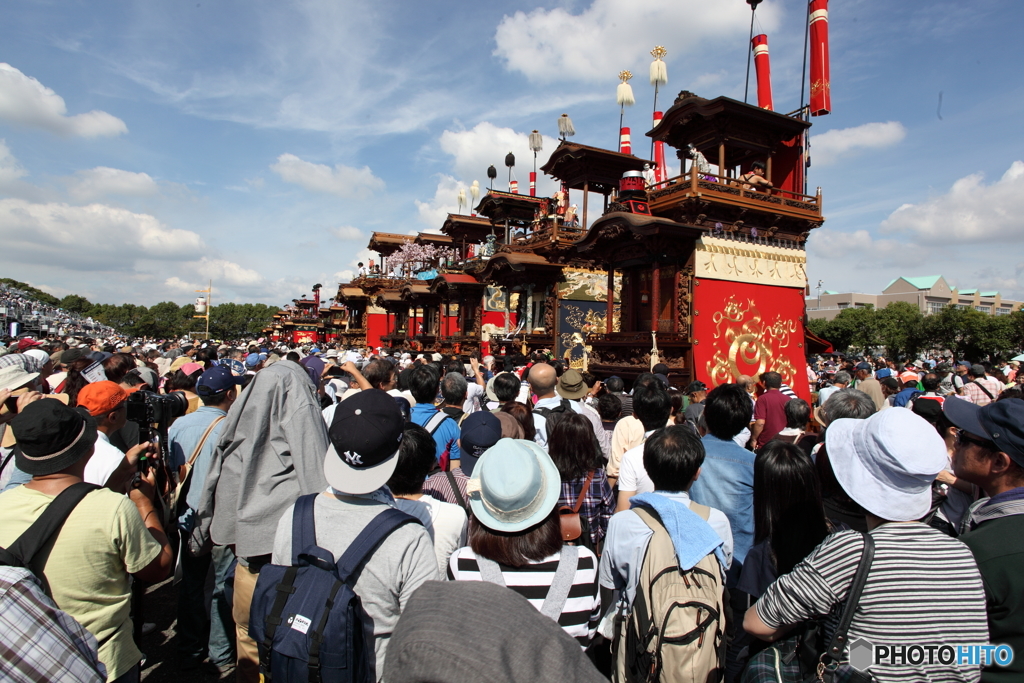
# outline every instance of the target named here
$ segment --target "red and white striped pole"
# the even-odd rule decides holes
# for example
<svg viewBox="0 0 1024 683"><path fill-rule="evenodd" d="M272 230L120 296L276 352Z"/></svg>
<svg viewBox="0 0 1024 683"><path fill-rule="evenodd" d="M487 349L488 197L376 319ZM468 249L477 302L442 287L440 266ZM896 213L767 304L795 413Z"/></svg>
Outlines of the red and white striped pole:
<svg viewBox="0 0 1024 683"><path fill-rule="evenodd" d="M655 141L654 146L655 177L658 183L662 183L668 180L667 168L665 161L665 143L662 141ZM656 129L661 122L663 117L663 112L656 110L653 114L653 127Z"/></svg>
<svg viewBox="0 0 1024 683"><path fill-rule="evenodd" d="M536 196L536 180L537 176L536 172L531 171L530 174L529 183L530 195L531 197Z"/></svg>
<svg viewBox="0 0 1024 683"><path fill-rule="evenodd" d="M829 40L828 29L828 0L813 0L809 6L810 16L810 41L811 45L810 56L810 112L812 116L827 115L831 112L830 79Z"/></svg>
<svg viewBox="0 0 1024 683"><path fill-rule="evenodd" d="M751 41L757 81L757 87L758 107L768 110L773 112L773 105L768 44L767 34L760 34L753 37Z"/></svg>
<svg viewBox="0 0 1024 683"><path fill-rule="evenodd" d="M514 179L510 181L510 193L517 194L518 194L518 181Z"/></svg>
<svg viewBox="0 0 1024 683"><path fill-rule="evenodd" d="M632 154L631 149L631 144L630 127L622 127L620 130L620 152L624 154Z"/></svg>

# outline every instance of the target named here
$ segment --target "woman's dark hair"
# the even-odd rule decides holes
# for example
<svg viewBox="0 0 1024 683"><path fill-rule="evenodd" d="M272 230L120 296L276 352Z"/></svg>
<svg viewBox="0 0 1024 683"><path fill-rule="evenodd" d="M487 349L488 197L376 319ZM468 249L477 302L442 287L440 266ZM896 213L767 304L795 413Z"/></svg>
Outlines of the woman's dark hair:
<svg viewBox="0 0 1024 683"><path fill-rule="evenodd" d="M683 425L673 425L657 431L644 443L643 458L644 468L658 491L687 491L705 458L705 448L700 438L691 427Z"/></svg>
<svg viewBox="0 0 1024 683"><path fill-rule="evenodd" d="M207 346L206 348L200 349L197 353L195 358L196 362L202 363L208 368L218 360L217 346Z"/></svg>
<svg viewBox="0 0 1024 683"><path fill-rule="evenodd" d="M285 360L290 361L297 363L302 359L300 357L297 351L289 351L285 356Z"/></svg>
<svg viewBox="0 0 1024 683"><path fill-rule="evenodd" d="M682 409L684 396L678 388L674 387L670 387L668 391L671 403L670 416L677 416Z"/></svg>
<svg viewBox="0 0 1024 683"><path fill-rule="evenodd" d="M787 574L816 547L828 534L819 481L815 471L815 465L799 447L791 443L775 440L766 444L755 458L754 469L754 492L755 541L768 540L777 575Z"/></svg>
<svg viewBox="0 0 1024 683"><path fill-rule="evenodd" d="M69 405L73 407L77 406L77 396L80 390L90 383L81 373L95 362L89 357L83 357L74 361L69 365L66 379L64 391L69 397Z"/></svg>
<svg viewBox="0 0 1024 683"><path fill-rule="evenodd" d="M737 384L722 384L711 390L705 399L703 414L709 433L722 440L730 440L747 427L752 420L753 408L750 397L745 389Z"/></svg>
<svg viewBox="0 0 1024 683"><path fill-rule="evenodd" d="M190 375L186 374L182 369L177 369L167 381L164 388L167 393L175 391L184 391L195 392L196 383L201 376L203 371L202 369L197 369Z"/></svg>
<svg viewBox="0 0 1024 683"><path fill-rule="evenodd" d="M380 389L390 383L395 371L394 367L388 362L381 359L370 361L361 371L361 375L375 388Z"/></svg>
<svg viewBox="0 0 1024 683"><path fill-rule="evenodd" d="M409 377L412 371L411 367L400 371L397 376L397 387L399 391L407 391L409 387Z"/></svg>
<svg viewBox="0 0 1024 683"><path fill-rule="evenodd" d="M814 465L820 484L820 492L822 499L830 499L839 503L852 515L865 515L866 511L848 495L836 477L827 452L827 444L822 440L822 446L815 456Z"/></svg>
<svg viewBox="0 0 1024 683"><path fill-rule="evenodd" d="M465 376L466 372L465 365L457 360L453 360L448 362L444 369L444 374L452 373L456 373Z"/></svg>
<svg viewBox="0 0 1024 683"><path fill-rule="evenodd" d="M131 387L146 385L146 380L141 375L138 368L131 370L125 374L121 381L121 384Z"/></svg>
<svg viewBox="0 0 1024 683"><path fill-rule="evenodd" d="M413 423L406 423L398 453L398 461L395 471L386 484L395 495L412 495L421 493L426 478L436 463L436 445L430 433L424 428Z"/></svg>
<svg viewBox="0 0 1024 683"><path fill-rule="evenodd" d="M598 401L597 410L602 420L607 421L616 420L621 416L622 406L621 398L614 394L609 392L602 395Z"/></svg>
<svg viewBox="0 0 1024 683"><path fill-rule="evenodd" d="M536 435L536 430L531 409L522 403L512 401L502 406L501 412L507 412L517 419L523 429L525 440L533 441Z"/></svg>
<svg viewBox="0 0 1024 683"><path fill-rule="evenodd" d="M439 376L437 375L434 367L430 365L414 367L409 379L409 386L411 394L417 403L428 403L432 404L436 398L439 386Z"/></svg>
<svg viewBox="0 0 1024 683"><path fill-rule="evenodd" d="M601 467L600 456L601 452L591 422L584 415L573 412L569 412L552 427L547 430L548 453L559 471L562 481L570 481L583 478L592 470Z"/></svg>
<svg viewBox="0 0 1024 683"><path fill-rule="evenodd" d="M534 526L519 532L502 532L490 529L471 515L469 527L469 545L475 554L491 560L500 564L516 568L525 566L531 562L537 562L560 551L563 544L558 509L553 509L551 513L545 520Z"/></svg>
<svg viewBox="0 0 1024 683"><path fill-rule="evenodd" d="M784 404L784 412L787 423L787 428L794 429L801 429L805 428L810 416L810 408L808 403L802 399L794 398Z"/></svg>
<svg viewBox="0 0 1024 683"><path fill-rule="evenodd" d="M997 401L1000 401L1008 399L1024 399L1024 391L1018 386L1014 386L1003 390L998 396Z"/></svg>
<svg viewBox="0 0 1024 683"><path fill-rule="evenodd" d="M495 376L493 384L493 391L499 402L503 404L516 399L521 389L521 381L512 373L503 373Z"/></svg>
<svg viewBox="0 0 1024 683"><path fill-rule="evenodd" d="M116 383L120 383L126 374L131 370L137 367L137 363L132 355L123 353L115 353L104 361L102 363L107 379Z"/></svg>

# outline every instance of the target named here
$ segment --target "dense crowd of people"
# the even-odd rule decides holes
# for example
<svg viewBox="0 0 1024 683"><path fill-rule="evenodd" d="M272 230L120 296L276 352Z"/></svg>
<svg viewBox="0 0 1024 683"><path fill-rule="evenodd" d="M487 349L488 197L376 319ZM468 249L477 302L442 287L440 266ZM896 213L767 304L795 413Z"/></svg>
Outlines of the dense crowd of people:
<svg viewBox="0 0 1024 683"><path fill-rule="evenodd" d="M145 668L146 588L174 575L178 607L174 633L177 670L213 672L233 680L540 681L765 681L770 680L1011 681L1024 674L1024 593L1024 402L1016 363L991 366L935 357L899 363L876 356L811 358L805 387L772 371L711 387L695 377L679 389L673 369L660 364L634 377L595 377L539 351L526 355L477 358L270 343L20 338L0 348L0 632L7 634L0 676L15 680L138 681ZM986 659L944 658L945 649L988 645L1013 648L1007 661L991 646Z"/></svg>
<svg viewBox="0 0 1024 683"><path fill-rule="evenodd" d="M5 284L0 284L0 322L5 333L19 334L27 329L39 333L43 325L52 329L54 334L62 335L75 334L113 334L112 329L95 321L90 317L82 316L67 310L40 301L27 292ZM10 323L16 323L21 327L15 332L11 332Z"/></svg>

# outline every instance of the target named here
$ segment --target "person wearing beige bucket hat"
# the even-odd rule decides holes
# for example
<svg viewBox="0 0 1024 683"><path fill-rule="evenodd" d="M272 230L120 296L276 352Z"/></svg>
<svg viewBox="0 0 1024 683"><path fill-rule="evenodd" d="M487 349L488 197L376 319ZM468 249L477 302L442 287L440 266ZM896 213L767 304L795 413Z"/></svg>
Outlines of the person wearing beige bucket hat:
<svg viewBox="0 0 1024 683"><path fill-rule="evenodd" d="M874 552L860 599L853 612L846 642L855 644L861 637L876 645L908 647L921 644L988 643L985 594L978 568L967 546L918 520L931 508L931 483L946 464L946 446L930 423L908 410L885 410L863 420L838 419L831 422L826 432L826 446L836 479L851 499L865 509ZM742 626L749 633L766 640L776 640L794 624L827 615L848 597L866 542L863 533L850 530L830 535L789 573L779 577L747 612ZM911 664L912 657L870 664L871 680L978 680L980 667L942 662L926 658ZM843 676L848 657L841 652L839 676Z"/></svg>
<svg viewBox="0 0 1024 683"><path fill-rule="evenodd" d="M589 644L595 633L600 615L600 598L597 557L587 547L563 545L557 503L561 489L560 475L554 463L544 450L533 441L501 439L480 457L467 488L472 515L470 519L469 545L453 553L448 568L448 579L484 581L504 585L527 598L543 614L555 620L584 647Z"/></svg>

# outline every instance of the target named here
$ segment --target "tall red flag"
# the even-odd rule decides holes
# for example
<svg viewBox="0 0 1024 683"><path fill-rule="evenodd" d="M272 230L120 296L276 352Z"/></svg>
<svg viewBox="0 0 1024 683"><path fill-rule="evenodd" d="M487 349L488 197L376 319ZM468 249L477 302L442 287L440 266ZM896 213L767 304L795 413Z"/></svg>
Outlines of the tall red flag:
<svg viewBox="0 0 1024 683"><path fill-rule="evenodd" d="M668 172L665 159L665 143L662 141L655 141L654 146L655 176L657 182L661 183L668 180ZM659 111L653 112L653 127L656 128L661 122L663 118L663 112Z"/></svg>
<svg viewBox="0 0 1024 683"><path fill-rule="evenodd" d="M760 34L753 37L751 42L753 50L757 84L758 107L773 111L773 107L769 56L767 35Z"/></svg>
<svg viewBox="0 0 1024 683"><path fill-rule="evenodd" d="M810 112L812 116L827 115L831 110L829 52L828 27L828 0L812 0L809 7L810 17L810 40L811 44L810 67Z"/></svg>

